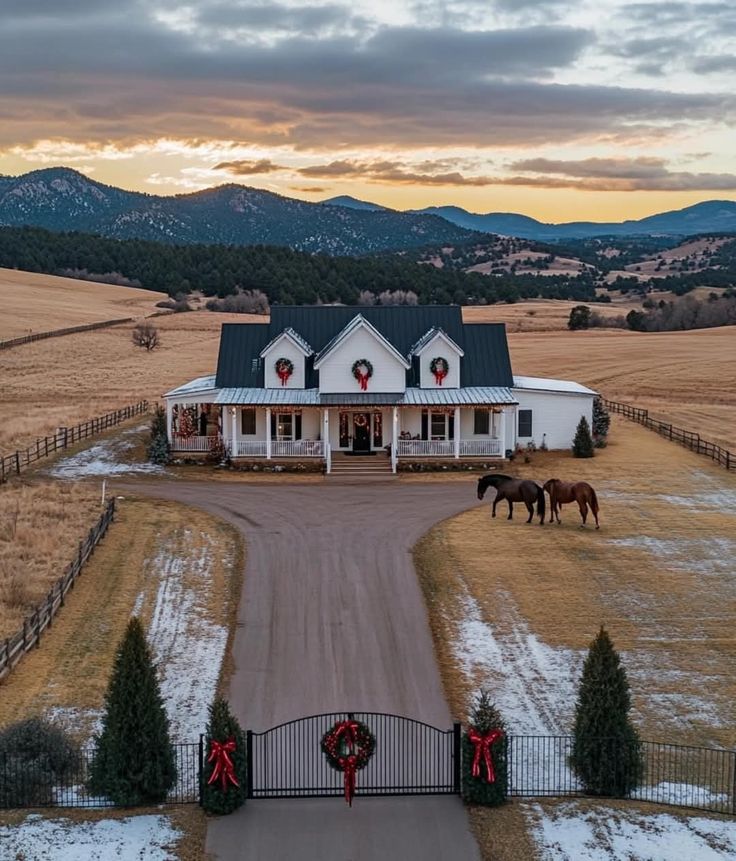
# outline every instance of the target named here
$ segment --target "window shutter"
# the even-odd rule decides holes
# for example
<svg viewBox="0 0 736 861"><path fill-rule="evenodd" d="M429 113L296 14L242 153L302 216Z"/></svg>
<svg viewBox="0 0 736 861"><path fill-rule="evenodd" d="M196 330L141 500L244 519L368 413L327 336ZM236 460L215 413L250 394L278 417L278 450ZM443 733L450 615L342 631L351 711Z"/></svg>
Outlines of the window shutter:
<svg viewBox="0 0 736 861"><path fill-rule="evenodd" d="M302 440L302 413L296 413L294 417L294 440Z"/></svg>
<svg viewBox="0 0 736 861"><path fill-rule="evenodd" d="M428 410L422 410L421 419L421 440L428 440Z"/></svg>
<svg viewBox="0 0 736 861"><path fill-rule="evenodd" d="M277 435L277 416L273 411L271 414L271 439L276 439Z"/></svg>
<svg viewBox="0 0 736 861"><path fill-rule="evenodd" d="M454 429L455 427L455 423L454 414L450 414L448 417L448 439L453 440L455 439L455 433Z"/></svg>

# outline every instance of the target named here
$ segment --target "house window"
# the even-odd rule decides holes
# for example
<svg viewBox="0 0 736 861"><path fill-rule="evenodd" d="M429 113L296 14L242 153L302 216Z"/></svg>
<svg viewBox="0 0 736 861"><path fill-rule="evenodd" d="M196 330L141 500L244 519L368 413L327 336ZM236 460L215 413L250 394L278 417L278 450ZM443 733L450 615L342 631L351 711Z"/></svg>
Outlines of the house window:
<svg viewBox="0 0 736 861"><path fill-rule="evenodd" d="M474 409L474 435L489 435L490 423L489 419L490 415L487 410L479 409Z"/></svg>
<svg viewBox="0 0 736 861"><path fill-rule="evenodd" d="M241 431L242 435L256 435L256 412L255 408L243 408L241 411Z"/></svg>
<svg viewBox="0 0 736 861"><path fill-rule="evenodd" d="M448 416L443 413L439 413L431 412L430 429L430 439L435 440L447 440L447 422Z"/></svg>
<svg viewBox="0 0 736 861"><path fill-rule="evenodd" d="M518 436L521 438L532 438L532 410L526 409L524 410L519 410L518 415Z"/></svg>
<svg viewBox="0 0 736 861"><path fill-rule="evenodd" d="M295 412L275 412L271 414L271 435L272 439L280 441L300 440L302 437L302 416L300 411Z"/></svg>

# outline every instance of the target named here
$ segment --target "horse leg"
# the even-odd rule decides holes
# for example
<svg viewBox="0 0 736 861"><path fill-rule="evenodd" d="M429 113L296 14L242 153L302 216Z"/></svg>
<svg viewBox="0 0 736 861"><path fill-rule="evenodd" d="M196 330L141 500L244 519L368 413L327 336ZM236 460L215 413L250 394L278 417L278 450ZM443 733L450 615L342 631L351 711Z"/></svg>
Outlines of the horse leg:
<svg viewBox="0 0 736 861"><path fill-rule="evenodd" d="M499 499L498 495L498 493L494 499L492 506L492 518L496 518L496 507Z"/></svg>
<svg viewBox="0 0 736 861"><path fill-rule="evenodd" d="M561 524L561 518L560 516L562 507L560 502L556 500L555 503L555 514L558 526Z"/></svg>
<svg viewBox="0 0 736 861"><path fill-rule="evenodd" d="M531 524L534 512L534 504L529 501L524 501L527 508L529 515L526 524Z"/></svg>
<svg viewBox="0 0 736 861"><path fill-rule="evenodd" d="M587 502L583 499L579 499L578 503L582 520L581 528L584 528L586 524L587 514L587 508L588 510Z"/></svg>
<svg viewBox="0 0 736 861"><path fill-rule="evenodd" d="M549 523L554 523L556 501L553 495L550 493L550 514Z"/></svg>
<svg viewBox="0 0 736 861"><path fill-rule="evenodd" d="M513 514L513 504L511 498L508 498L508 502L509 512L507 519L511 521Z"/></svg>

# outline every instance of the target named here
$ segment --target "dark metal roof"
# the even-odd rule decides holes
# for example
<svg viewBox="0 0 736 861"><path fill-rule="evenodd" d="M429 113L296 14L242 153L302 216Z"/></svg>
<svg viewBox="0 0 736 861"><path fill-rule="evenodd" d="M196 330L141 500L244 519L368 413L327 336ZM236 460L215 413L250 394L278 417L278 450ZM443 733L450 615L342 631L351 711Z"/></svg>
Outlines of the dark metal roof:
<svg viewBox="0 0 736 861"><path fill-rule="evenodd" d="M513 387L513 380L504 324L463 324L460 306L426 306L276 306L271 309L270 324L223 324L218 361L216 384L218 388L247 388L263 386L264 376L259 354L267 343L287 328L291 328L318 353L358 314L362 314L402 355L408 356L412 348L432 328L441 328L464 352L461 371L462 387L489 386ZM318 374L313 368L313 359L308 359L306 370L306 388L318 387ZM417 370L414 366L408 373L407 385L417 385Z"/></svg>

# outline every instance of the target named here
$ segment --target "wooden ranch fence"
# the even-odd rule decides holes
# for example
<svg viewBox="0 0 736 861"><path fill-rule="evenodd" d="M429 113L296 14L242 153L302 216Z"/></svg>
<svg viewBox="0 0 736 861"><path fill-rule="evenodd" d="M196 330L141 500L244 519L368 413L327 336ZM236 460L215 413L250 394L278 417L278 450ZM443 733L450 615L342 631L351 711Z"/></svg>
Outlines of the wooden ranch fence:
<svg viewBox="0 0 736 861"><path fill-rule="evenodd" d="M129 317L81 325L43 332L35 333L3 341L0 341L0 349L6 349L44 339L63 336L80 332L88 331L120 325L126 323L133 322L136 318Z"/></svg>
<svg viewBox="0 0 736 861"><path fill-rule="evenodd" d="M700 435L668 423L651 418L647 410L625 403L612 401L602 398L603 405L611 412L615 412L656 432L665 438L678 443L701 455L706 456L727 469L736 469L736 454L710 441L701 438Z"/></svg>
<svg viewBox="0 0 736 861"><path fill-rule="evenodd" d="M4 678L18 663L29 650L39 646L42 633L52 625L52 620L64 604L67 593L72 589L84 566L97 545L104 536L114 518L115 510L115 499L111 498L97 523L90 530L85 540L80 542L77 555L53 586L45 598L24 621L22 627L12 636L0 643L0 681Z"/></svg>
<svg viewBox="0 0 736 861"><path fill-rule="evenodd" d="M0 484L8 480L10 476L19 474L33 463L82 440L100 433L133 417L148 412L149 403L144 400L139 402L78 424L72 427L59 428L54 435L38 439L36 443L23 450L18 450L14 453L0 458Z"/></svg>

